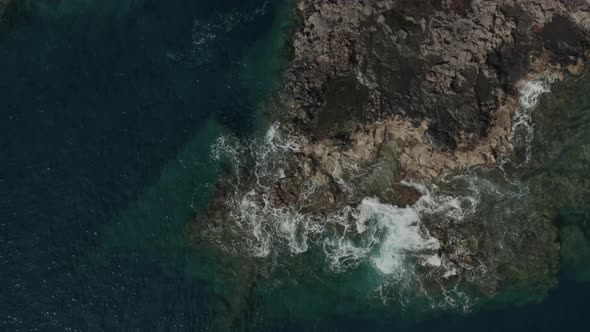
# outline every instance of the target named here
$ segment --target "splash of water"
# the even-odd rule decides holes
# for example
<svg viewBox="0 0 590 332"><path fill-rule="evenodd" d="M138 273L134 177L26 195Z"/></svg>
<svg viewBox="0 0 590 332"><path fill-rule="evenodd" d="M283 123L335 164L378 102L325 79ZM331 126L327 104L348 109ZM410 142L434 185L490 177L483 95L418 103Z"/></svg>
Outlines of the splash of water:
<svg viewBox="0 0 590 332"><path fill-rule="evenodd" d="M289 167L286 156L301 149L298 140L281 132L279 124L273 124L263 137L244 142L232 137L221 137L213 147L212 158L229 160L234 174L229 181L232 188L224 202L229 211L229 227L240 236L239 243L226 244L226 250L256 257L274 257L284 255L298 255L313 250L322 252L329 268L334 274L353 270L361 265L372 266L383 280L383 284L393 284L407 290L421 289L416 271L422 267L436 270L439 277L449 278L457 274L456 266L440 253L441 243L429 233L425 220L442 220L453 223L460 223L475 213L480 202L478 184L472 180L464 193L446 194L435 185L404 182L400 183L418 190L422 195L415 204L403 208L382 202L373 197L365 197L355 204L344 204L326 213L305 212L296 204L285 207L276 207L272 201L272 185L285 177L285 170ZM310 179L302 185L304 189L299 198L299 203L304 203L319 186ZM353 184L340 178L338 184L344 192L358 192ZM444 301L448 304L455 305L466 301L448 297ZM248 183L244 182L243 169L254 176Z"/></svg>
<svg viewBox="0 0 590 332"><path fill-rule="evenodd" d="M384 274L397 274L403 266L405 255L416 255L423 259L424 263L435 266L441 266L441 260L436 252L440 247L439 241L431 236L427 231L421 228L420 218L417 212L411 208L401 208L387 204L383 204L373 198L365 198L358 208L359 214L356 219L357 231L360 235L368 231L372 242L379 245L379 252L372 260L376 268Z"/></svg>
<svg viewBox="0 0 590 332"><path fill-rule="evenodd" d="M524 146L525 154L523 164L527 164L530 161L532 152L531 145L534 138L534 125L532 119L532 113L539 103L540 99L543 94L551 92L551 84L555 81L555 77L547 77L529 81L520 89L519 100L519 105L514 115L510 140L516 146Z"/></svg>

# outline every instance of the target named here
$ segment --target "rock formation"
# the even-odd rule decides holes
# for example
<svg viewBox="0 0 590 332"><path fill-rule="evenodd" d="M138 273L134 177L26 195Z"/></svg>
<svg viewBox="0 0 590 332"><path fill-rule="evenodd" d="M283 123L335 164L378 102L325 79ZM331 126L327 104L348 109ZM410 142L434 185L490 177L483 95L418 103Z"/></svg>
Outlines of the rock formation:
<svg viewBox="0 0 590 332"><path fill-rule="evenodd" d="M249 221L239 222L240 226L224 233L224 227L233 219L256 220L246 229L260 241L262 229L271 225L278 212L290 214L295 227L302 227L294 237L314 237L314 231L310 224L328 223L332 215L342 212L344 208L358 206L365 197L377 197L381 202L400 207L414 206L426 193L410 183L437 183L467 167L493 168L508 160L512 152L513 115L519 108L519 91L527 81L535 79L557 79L580 74L589 55L590 27L590 4L583 0L301 0L296 4L301 23L293 37L294 59L286 74L282 95L286 110L280 130L285 136L275 169L267 172L277 175L260 178L262 172L246 167L237 175L241 180L220 186L212 207L195 226L199 237L221 243L226 233L238 234ZM555 228L544 216L533 213L538 223L524 221L510 230L516 235L504 243L502 251L496 246L504 237L493 225L450 223L449 218L433 216L422 224L423 231L440 241L439 257L442 262L420 267L438 285L468 283L482 294L491 295L510 283L528 283L546 291L554 282L559 262ZM236 213L235 206L246 205L251 214ZM237 190L243 194L228 201L228 192ZM265 153L252 158L272 158ZM516 257L515 253L526 254L526 259Z"/></svg>
<svg viewBox="0 0 590 332"><path fill-rule="evenodd" d="M422 165L417 164L431 154L427 147L401 152L408 161L407 173L433 179L445 171L474 164L494 164L510 152L511 116L517 106L518 89L522 82L537 77L571 72L576 73L585 60L590 23L589 4L585 1L532 0L528 1L448 1L435 0L413 1L302 1L298 4L305 23L294 38L295 58L287 76L287 85L291 115L289 129L296 134L317 140L339 140L342 146L360 126L381 121L386 128L391 126L390 120L397 116L429 140L431 148L445 154L447 160L429 161Z"/></svg>

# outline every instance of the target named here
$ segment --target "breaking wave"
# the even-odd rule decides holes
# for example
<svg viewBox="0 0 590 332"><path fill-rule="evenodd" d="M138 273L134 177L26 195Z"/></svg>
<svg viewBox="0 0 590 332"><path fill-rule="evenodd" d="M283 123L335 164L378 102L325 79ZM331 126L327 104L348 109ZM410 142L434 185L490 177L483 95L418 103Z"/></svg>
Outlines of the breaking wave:
<svg viewBox="0 0 590 332"><path fill-rule="evenodd" d="M520 89L518 101L519 103L517 110L513 116L513 120L511 136L511 141L515 146L524 148L524 164L528 163L531 158L531 146L534 136L534 125L532 121L532 115L533 111L537 106L543 94L551 92L551 84L555 81L555 77L547 77L529 81Z"/></svg>
<svg viewBox="0 0 590 332"><path fill-rule="evenodd" d="M223 178L231 188L224 199L224 205L229 211L228 227L240 240L222 244L225 250L259 258L299 255L308 251L321 252L328 268L335 274L350 271L362 265L371 267L382 281L378 291L386 302L391 295L383 296L383 289L392 286L397 289L396 298L403 303L405 297L418 292L430 299L432 307L462 307L466 310L471 304L471 300L456 288L457 282L448 287L442 281L457 277L460 266L447 257L439 240L428 231L435 225L481 222L480 209L482 202L488 200L495 204L489 197L500 197L505 201L507 196L520 197L522 189L517 184L512 192L504 193L497 184L471 173L449 176L441 181L442 189L433 184L405 182L399 184L416 189L421 196L414 204L404 207L392 205L373 197L364 197L326 212L315 213L299 208L300 203L280 208L273 204L273 184L286 177L285 172L289 165L287 156L300 150L300 144L296 138L289 137L281 132L279 124L273 124L264 136L244 142L230 136L220 138L214 146L212 157L219 160L225 160L231 167L231 176ZM308 179L297 202L304 204L319 185ZM486 274L485 263L470 266L466 277L475 280ZM434 300L426 286L422 284L424 278L430 280L437 286L437 293L445 294L441 300ZM337 179L342 191L350 193L358 192L352 183ZM457 254L469 255L468 248L457 247ZM500 219L502 213L511 214L508 210L498 214Z"/></svg>

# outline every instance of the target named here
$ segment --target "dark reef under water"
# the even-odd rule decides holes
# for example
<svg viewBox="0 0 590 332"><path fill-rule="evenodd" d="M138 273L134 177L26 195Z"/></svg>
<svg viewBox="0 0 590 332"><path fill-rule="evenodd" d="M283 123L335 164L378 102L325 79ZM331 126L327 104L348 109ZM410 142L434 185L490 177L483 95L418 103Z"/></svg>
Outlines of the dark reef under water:
<svg viewBox="0 0 590 332"><path fill-rule="evenodd" d="M0 35L0 136L2 157L0 175L0 331L205 331L216 313L214 304L230 296L239 271L219 271L215 257L188 244L184 228L194 212L205 206L218 174L216 163L209 158L211 145L225 132L247 137L261 126L260 104L277 81L277 73L288 57L284 43L289 24L289 1L237 0L201 1L187 0L29 1L11 20L11 27ZM533 152L541 158L554 158L550 174L573 174L560 190L571 194L559 215L564 237L579 239L566 250L558 286L542 301L512 306L487 307L468 314L444 312L415 313L386 307L368 311L358 290L364 288L348 275L318 280L288 278L260 283L248 298L248 309L235 318L234 330L263 331L502 331L586 331L590 294L590 227L587 191L574 189L590 175L588 159L590 154L590 78L586 76L576 83L564 86L558 96L548 95L534 116L537 133ZM506 302L521 302L508 294Z"/></svg>

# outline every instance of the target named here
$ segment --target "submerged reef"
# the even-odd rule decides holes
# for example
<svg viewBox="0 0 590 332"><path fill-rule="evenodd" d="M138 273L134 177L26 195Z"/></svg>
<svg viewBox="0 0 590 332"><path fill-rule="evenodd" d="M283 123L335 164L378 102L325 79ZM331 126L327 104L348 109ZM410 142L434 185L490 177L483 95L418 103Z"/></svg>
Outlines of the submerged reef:
<svg viewBox="0 0 590 332"><path fill-rule="evenodd" d="M240 257L256 271L246 282L271 275L278 257L290 257L313 251L320 251L327 265L335 274L369 264L395 288L395 296L425 296L433 306L468 307L472 298L491 298L506 289L529 289L542 295L555 285L560 262L559 232L552 215L534 197L536 188L522 183L520 170L531 164L531 111L537 106L540 95L549 91L551 84L581 75L589 55L590 7L587 1L532 0L396 0L339 1L301 0L295 5L300 24L292 39L294 57L285 74L281 98L285 112L263 137L244 142L232 137L220 138L213 155L227 165L209 209L197 216L189 232L199 247L213 245L231 257Z"/></svg>

